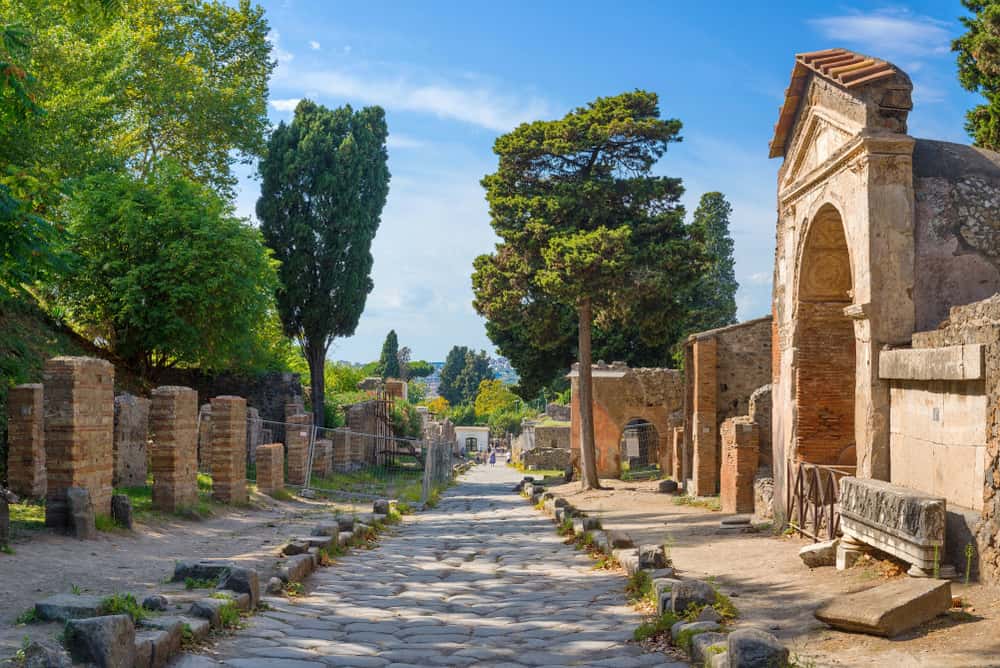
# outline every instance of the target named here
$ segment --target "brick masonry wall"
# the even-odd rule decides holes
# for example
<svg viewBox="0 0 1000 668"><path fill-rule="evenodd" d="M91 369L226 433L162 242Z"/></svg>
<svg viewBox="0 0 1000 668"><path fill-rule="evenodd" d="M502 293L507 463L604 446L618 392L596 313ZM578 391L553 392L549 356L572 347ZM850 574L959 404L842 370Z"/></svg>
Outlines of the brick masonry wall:
<svg viewBox="0 0 1000 668"><path fill-rule="evenodd" d="M80 487L88 490L95 513L109 516L112 488L114 401L114 367L105 360L83 357L56 357L45 362L43 374L45 460L47 472L46 525L58 529L66 528L68 520L67 487Z"/></svg>
<svg viewBox="0 0 1000 668"><path fill-rule="evenodd" d="M758 468L759 434L758 425L748 417L739 417L726 420L720 429L723 446L723 451L721 471L721 486L720 490L722 513L753 513L755 508L754 489L754 479Z"/></svg>
<svg viewBox="0 0 1000 668"><path fill-rule="evenodd" d="M672 463L670 474L674 480L679 482L683 481L684 438L684 428L681 426L673 428L672 439Z"/></svg>
<svg viewBox="0 0 1000 668"><path fill-rule="evenodd" d="M797 420L796 427L796 459L818 464L854 464L855 421L854 417L855 395L855 336L852 322L843 315L844 304L802 302L799 307L798 364L796 383Z"/></svg>
<svg viewBox="0 0 1000 668"><path fill-rule="evenodd" d="M126 487L141 486L146 484L149 454L148 449L150 399L123 393L115 398L113 455L114 453L114 470L113 485Z"/></svg>
<svg viewBox="0 0 1000 668"><path fill-rule="evenodd" d="M197 482L197 427L198 395L193 389L179 386L162 386L152 390L149 414L149 423L152 440L150 465L153 476L152 504L155 509L167 512L174 512L193 505L198 501Z"/></svg>
<svg viewBox="0 0 1000 668"><path fill-rule="evenodd" d="M329 476L332 470L332 454L333 444L331 440L323 439L319 439L315 441L312 468L312 478L325 478Z"/></svg>
<svg viewBox="0 0 1000 668"><path fill-rule="evenodd" d="M288 417L288 425L286 432L287 479L290 484L302 486L305 482L309 443L312 424L312 414L300 413Z"/></svg>
<svg viewBox="0 0 1000 668"><path fill-rule="evenodd" d="M43 388L41 384L17 385L9 390L7 410L8 416L8 481L10 490L21 496L39 499L44 497L46 493L45 448L44 445L44 409Z"/></svg>
<svg viewBox="0 0 1000 668"><path fill-rule="evenodd" d="M212 460L213 498L221 502L230 504L247 502L248 496L246 481L246 400L241 397L229 396L222 396L211 399L212 413Z"/></svg>
<svg viewBox="0 0 1000 668"><path fill-rule="evenodd" d="M259 491L266 494L271 494L284 488L284 446L280 443L272 443L258 446L256 452L256 463L257 485Z"/></svg>

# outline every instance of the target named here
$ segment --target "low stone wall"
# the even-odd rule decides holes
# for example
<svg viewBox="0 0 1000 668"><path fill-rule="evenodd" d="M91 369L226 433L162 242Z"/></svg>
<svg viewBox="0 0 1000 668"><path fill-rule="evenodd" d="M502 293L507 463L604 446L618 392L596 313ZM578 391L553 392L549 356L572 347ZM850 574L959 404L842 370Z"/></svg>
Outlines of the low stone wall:
<svg viewBox="0 0 1000 668"><path fill-rule="evenodd" d="M570 464L571 453L569 449L553 448L535 448L535 449L524 453L522 458L525 468L529 470L563 470Z"/></svg>

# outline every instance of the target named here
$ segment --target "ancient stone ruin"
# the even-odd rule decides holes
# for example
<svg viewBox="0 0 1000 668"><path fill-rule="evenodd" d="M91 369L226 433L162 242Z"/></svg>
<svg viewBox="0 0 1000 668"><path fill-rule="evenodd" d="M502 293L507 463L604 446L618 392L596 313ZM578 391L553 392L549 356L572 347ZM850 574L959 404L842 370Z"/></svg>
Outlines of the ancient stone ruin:
<svg viewBox="0 0 1000 668"><path fill-rule="evenodd" d="M8 421L8 481L10 489L16 494L37 499L46 496L46 473L45 466L43 386L39 384L17 385L9 390L7 407Z"/></svg>
<svg viewBox="0 0 1000 668"><path fill-rule="evenodd" d="M246 480L247 461L246 456L246 400L240 397L222 396L211 399L212 415L212 497L220 502L230 504L246 503L248 499Z"/></svg>
<svg viewBox="0 0 1000 668"><path fill-rule="evenodd" d="M197 443L198 431L197 422L198 400L197 393L191 388L175 386L156 387L151 393L150 424L152 438L151 457L151 469L153 476L152 504L155 509L167 512L174 512L193 505L198 501L197 481Z"/></svg>
<svg viewBox="0 0 1000 668"><path fill-rule="evenodd" d="M126 487L141 486L146 484L149 454L148 449L150 400L126 393L115 397L114 410L114 440L113 444L114 462L114 473L113 482L115 487Z"/></svg>
<svg viewBox="0 0 1000 668"><path fill-rule="evenodd" d="M256 479L258 490L263 493L270 494L284 488L284 446L280 443L272 443L258 446L256 460Z"/></svg>
<svg viewBox="0 0 1000 668"><path fill-rule="evenodd" d="M286 430L286 449L287 477L288 483L295 485L305 485L312 428L312 414L300 413L291 415L287 420Z"/></svg>
<svg viewBox="0 0 1000 668"><path fill-rule="evenodd" d="M46 507L46 526L61 530L70 526L72 515L68 493L71 488L81 490L87 494L94 513L110 517L112 488L114 409L114 367L105 360L83 357L57 357L46 361L43 371L45 461L47 478Z"/></svg>

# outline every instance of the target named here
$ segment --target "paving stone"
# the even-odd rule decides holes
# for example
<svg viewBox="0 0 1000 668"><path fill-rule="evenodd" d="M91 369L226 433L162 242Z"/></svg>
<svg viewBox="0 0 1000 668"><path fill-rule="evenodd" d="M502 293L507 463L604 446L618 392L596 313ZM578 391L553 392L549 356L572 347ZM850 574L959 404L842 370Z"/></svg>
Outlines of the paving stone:
<svg viewBox="0 0 1000 668"><path fill-rule="evenodd" d="M135 640L135 627L130 617L126 615L111 615L84 619L74 619L67 622L65 629L65 645L74 661L82 663L91 663L101 668L118 668L134 665L136 653Z"/></svg>
<svg viewBox="0 0 1000 668"><path fill-rule="evenodd" d="M41 619L47 621L66 621L71 619L95 617L100 615L103 597L94 595L56 594L40 601L35 604L35 614Z"/></svg>
<svg viewBox="0 0 1000 668"><path fill-rule="evenodd" d="M861 592L838 596L815 612L816 619L842 630L891 637L922 624L948 611L952 604L950 581L919 578L902 578Z"/></svg>
<svg viewBox="0 0 1000 668"><path fill-rule="evenodd" d="M738 668L753 668L772 665L784 666L789 664L789 652L773 635L757 629L739 629L730 634L728 640L727 667Z"/></svg>

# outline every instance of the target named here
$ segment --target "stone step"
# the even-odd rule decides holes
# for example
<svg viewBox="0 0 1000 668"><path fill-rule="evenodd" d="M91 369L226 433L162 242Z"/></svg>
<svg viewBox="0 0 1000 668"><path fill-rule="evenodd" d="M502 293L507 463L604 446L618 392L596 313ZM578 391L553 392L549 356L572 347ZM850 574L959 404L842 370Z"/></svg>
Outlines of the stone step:
<svg viewBox="0 0 1000 668"><path fill-rule="evenodd" d="M817 619L837 629L887 637L892 637L922 624L948 611L951 606L951 583L946 580L915 578L901 578L894 581L860 592L839 596L818 609L815 613Z"/></svg>
<svg viewBox="0 0 1000 668"><path fill-rule="evenodd" d="M35 603L35 613L38 618L47 621L60 621L64 622L71 619L77 619L95 617L102 614L102 602L104 597L93 595L57 594Z"/></svg>

